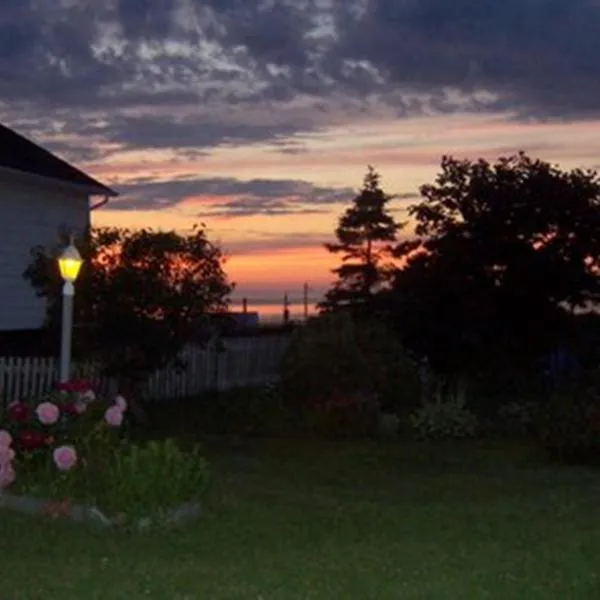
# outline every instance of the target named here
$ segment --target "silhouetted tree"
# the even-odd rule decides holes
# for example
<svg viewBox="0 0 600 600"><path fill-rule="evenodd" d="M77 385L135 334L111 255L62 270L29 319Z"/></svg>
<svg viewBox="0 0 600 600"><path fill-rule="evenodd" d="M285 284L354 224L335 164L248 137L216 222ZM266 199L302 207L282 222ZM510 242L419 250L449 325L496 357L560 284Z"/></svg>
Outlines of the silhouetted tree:
<svg viewBox="0 0 600 600"><path fill-rule="evenodd" d="M362 188L350 207L340 217L335 233L338 243L324 245L329 252L342 255L342 264L331 272L337 275L337 280L326 294L325 299L318 307L324 312L334 311L345 308L358 309L368 306L374 294L381 289L390 278L392 271L389 262L392 252L392 243L396 241L397 233L401 227L390 214L388 204L392 198L383 191L380 185L380 175L369 165Z"/></svg>
<svg viewBox="0 0 600 600"><path fill-rule="evenodd" d="M209 311L220 311L226 308L228 296L232 290L223 268L223 257L220 249L208 240L203 229L195 227L192 232L185 234L173 231L135 230L112 228L93 228L78 245L84 261L76 286L75 305L74 347L78 353L103 365L107 374L119 379L122 392L135 395L140 384L154 371L174 361L182 348L196 333ZM32 261L23 275L33 286L38 296L48 300L47 327L60 328L60 304L62 281L58 271L56 257L62 246L49 249L39 246L32 249Z"/></svg>
<svg viewBox="0 0 600 600"><path fill-rule="evenodd" d="M416 221L415 238L398 246L395 255L406 262L397 273L392 291L383 300L394 319L406 345L423 357L427 357L437 371L455 374L466 374L500 363L526 363L552 347L561 336L573 309L596 303L600 297L600 182L596 172L578 170L566 171L520 153L491 164L484 160L472 161L444 157L435 184L421 186L422 201L410 207L409 213Z"/></svg>

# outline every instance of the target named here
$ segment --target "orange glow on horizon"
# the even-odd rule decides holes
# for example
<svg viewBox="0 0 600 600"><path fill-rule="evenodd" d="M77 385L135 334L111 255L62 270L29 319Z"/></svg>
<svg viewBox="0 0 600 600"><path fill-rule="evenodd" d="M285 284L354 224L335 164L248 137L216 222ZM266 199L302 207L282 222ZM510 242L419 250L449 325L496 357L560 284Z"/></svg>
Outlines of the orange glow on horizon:
<svg viewBox="0 0 600 600"><path fill-rule="evenodd" d="M178 179L287 180L307 181L316 186L359 190L368 163L372 164L382 176L382 186L389 194L414 194L422 184L432 182L439 171L440 157L445 154L461 158L484 158L491 160L523 150L536 158L559 164L563 169L600 167L600 121L546 122L521 122L509 113L437 115L398 119L391 113L363 118L356 115L343 124L340 120L315 132L295 136L291 141L298 152L288 153L268 142L215 148L203 153L179 155L177 149L117 151L101 161L82 165L89 173L119 190L119 185L144 179L166 182ZM334 277L330 270L339 264L339 258L328 253L320 244L332 240L337 218L344 208L343 204L318 203L319 214L270 215L262 213L245 216L202 215L210 204L213 210L233 200L243 200L244 195L232 196L190 193L171 206L157 210L123 211L108 207L93 214L93 224L134 228L147 227L188 231L194 223L206 222L208 238L222 246L228 259L224 267L231 280L237 282L240 295L247 287L278 295L289 286L307 281L327 288ZM394 205L397 220L405 220L402 210L405 202Z"/></svg>
<svg viewBox="0 0 600 600"><path fill-rule="evenodd" d="M339 263L335 257L330 254L322 247L314 247L288 248L248 254L240 254L228 258L225 267L232 281L240 284L251 285L263 282L274 281L282 285L300 285L308 279L315 285L328 285L334 276L329 272Z"/></svg>

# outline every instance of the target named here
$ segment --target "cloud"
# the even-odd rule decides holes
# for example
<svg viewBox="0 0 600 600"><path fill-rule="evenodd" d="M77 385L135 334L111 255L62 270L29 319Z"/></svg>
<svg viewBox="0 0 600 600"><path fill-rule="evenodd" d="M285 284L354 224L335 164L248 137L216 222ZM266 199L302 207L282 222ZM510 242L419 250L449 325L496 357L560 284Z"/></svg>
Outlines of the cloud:
<svg viewBox="0 0 600 600"><path fill-rule="evenodd" d="M316 186L308 182L300 180L281 180L259 179L244 181L233 178L207 178L203 179L183 179L168 181L143 180L119 186L122 197L111 203L111 210L156 210L177 207L187 200L196 203L199 209L195 216L201 218L210 216L237 217L259 214L264 215L308 214L324 212L328 205L345 202L352 198L355 192L348 188L329 188Z"/></svg>
<svg viewBox="0 0 600 600"><path fill-rule="evenodd" d="M337 70L348 60L368 66L386 82L402 89L431 94L438 98L441 91L449 88L473 93L477 89L490 91L498 97L496 104L518 110L524 115L546 117L599 115L600 81L596 75L600 67L600 4L594 0L576 0L557 2L511 0L493 3L469 0L369 0L366 10L358 16L349 15L350 8L341 3L337 7L340 37L332 62Z"/></svg>
<svg viewBox="0 0 600 600"><path fill-rule="evenodd" d="M292 135L301 127L309 130L310 124L303 127L297 121L278 121L251 123L252 114L248 114L246 123L235 114L230 114L228 119L222 114L220 119L211 119L209 114L204 119L194 115L176 119L158 116L118 116L109 123L104 122L97 126L93 125L83 128L83 132L100 133L105 141L120 144L122 149L143 148L172 148L183 149L214 148L218 146L251 144L263 140L272 140L275 144L279 138Z"/></svg>
<svg viewBox="0 0 600 600"><path fill-rule="evenodd" d="M276 233L264 232L256 232L244 239L235 239L227 241L227 235L225 231L223 245L227 255L255 255L270 254L274 251L312 249L322 249L325 253L324 243L330 240L330 236L315 232Z"/></svg>
<svg viewBox="0 0 600 600"><path fill-rule="evenodd" d="M600 4L595 0L546 1L540 0L509 0L489 4L474 0L266 0L5 0L0 15L0 117L30 134L42 134L69 155L78 151L86 159L94 146L104 144L108 151L136 148L165 148L208 149L221 145L273 143L273 150L286 153L302 152L302 147L286 144L286 140L369 114L377 117L382 106L393 109L397 117L416 114L501 110L517 113L520 119L559 119L591 117L600 115Z"/></svg>

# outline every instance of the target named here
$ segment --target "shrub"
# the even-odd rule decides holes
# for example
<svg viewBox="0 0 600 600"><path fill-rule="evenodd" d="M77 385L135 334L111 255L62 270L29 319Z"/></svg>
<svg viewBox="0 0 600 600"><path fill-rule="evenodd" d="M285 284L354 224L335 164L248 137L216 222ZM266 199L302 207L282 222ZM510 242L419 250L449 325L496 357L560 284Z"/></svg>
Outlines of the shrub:
<svg viewBox="0 0 600 600"><path fill-rule="evenodd" d="M511 402L500 407L497 412L495 428L505 435L512 436L521 436L533 433L539 418L540 406L538 402L530 401L526 402Z"/></svg>
<svg viewBox="0 0 600 600"><path fill-rule="evenodd" d="M301 412L308 408L322 406L338 396L349 397L356 395L370 397L377 396L379 403L388 411L398 411L403 407L416 405L419 395L419 375L417 367L385 325L375 320L367 321L354 321L348 314L335 313L318 316L297 331L282 364L282 393L285 402Z"/></svg>
<svg viewBox="0 0 600 600"><path fill-rule="evenodd" d="M87 384L71 382L60 387L47 397L31 402L16 402L9 405L0 426L0 487L14 487L16 492L45 498L62 507L59 513L73 501L99 508L110 517L120 516L127 521L137 516L160 517L167 510L185 502L198 499L206 487L208 476L207 464L197 451L183 452L171 441L149 443L145 445L132 445L124 436L122 430L128 403L119 395L113 403L96 397Z"/></svg>
<svg viewBox="0 0 600 600"><path fill-rule="evenodd" d="M304 405L294 407L290 402L286 402L280 386L277 382L273 381L260 387L233 389L203 398L200 402L194 402L194 409L199 412L197 423L205 432L243 436L280 436L317 435L329 437L362 436L374 433L378 409L378 404L374 396L358 392L348 392L334 391L330 396L313 401L306 401Z"/></svg>
<svg viewBox="0 0 600 600"><path fill-rule="evenodd" d="M600 402L598 396L599 372L587 372L579 378L551 392L545 405L540 413L537 431L537 439L550 458L557 461L582 464L600 464Z"/></svg>
<svg viewBox="0 0 600 600"><path fill-rule="evenodd" d="M439 397L432 401L428 401L410 415L409 420L417 439L452 439L473 437L477 433L478 421L474 413L467 409L459 399L443 399Z"/></svg>
<svg viewBox="0 0 600 600"><path fill-rule="evenodd" d="M469 380L469 405L479 417L489 420L494 430L503 433L518 433L522 428L518 421L528 421L535 416L536 407L547 395L547 381L540 369L533 369L526 365L521 368L504 366L478 373Z"/></svg>
<svg viewBox="0 0 600 600"><path fill-rule="evenodd" d="M299 425L306 434L337 438L344 437L360 437L371 436L377 433L379 409L377 399L373 396L356 392L352 394L336 392L326 400L304 408Z"/></svg>
<svg viewBox="0 0 600 600"><path fill-rule="evenodd" d="M141 445L131 444L114 453L109 466L99 474L99 479L95 488L99 491L95 500L97 505L109 514L122 516L126 521L150 515L166 517L169 510L199 499L207 486L209 475L208 463L200 454L197 448L187 452L180 449L172 439L153 441Z"/></svg>
<svg viewBox="0 0 600 600"><path fill-rule="evenodd" d="M111 403L97 397L86 382L75 381L60 385L48 396L30 402L20 401L9 404L0 423L5 450L0 475L2 488L14 483L18 490L34 494L40 493L53 498L64 498L80 492L85 486L90 468L100 470L109 458L109 449L118 445L127 404L120 395ZM6 458L9 454L12 459L9 464Z"/></svg>
<svg viewBox="0 0 600 600"><path fill-rule="evenodd" d="M184 422L184 429L192 428L196 431L200 430L212 434L224 434L246 436L264 436L285 433L287 427L288 413L283 405L280 389L276 382L271 382L263 386L234 388L216 393L205 394L198 398L190 399L189 404L179 404L178 409Z"/></svg>
<svg viewBox="0 0 600 600"><path fill-rule="evenodd" d="M222 402L229 419L227 424L228 432L241 435L258 436L285 434L288 428L289 415L284 404L280 386L277 381L271 381L262 386L222 396Z"/></svg>

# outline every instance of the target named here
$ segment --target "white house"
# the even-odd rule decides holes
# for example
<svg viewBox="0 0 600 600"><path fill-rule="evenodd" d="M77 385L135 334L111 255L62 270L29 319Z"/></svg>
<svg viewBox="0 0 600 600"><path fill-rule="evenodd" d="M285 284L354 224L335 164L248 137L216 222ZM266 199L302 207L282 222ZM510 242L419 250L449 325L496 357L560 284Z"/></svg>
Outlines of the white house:
<svg viewBox="0 0 600 600"><path fill-rule="evenodd" d="M23 273L30 260L30 250L37 245L52 246L59 241L59 232L66 228L80 233L90 222L90 211L105 205L109 198L118 195L114 191L21 135L0 124L0 331L32 330L41 327L45 314L45 303L43 299L37 298L30 284L23 279Z"/></svg>

